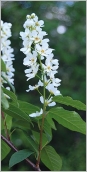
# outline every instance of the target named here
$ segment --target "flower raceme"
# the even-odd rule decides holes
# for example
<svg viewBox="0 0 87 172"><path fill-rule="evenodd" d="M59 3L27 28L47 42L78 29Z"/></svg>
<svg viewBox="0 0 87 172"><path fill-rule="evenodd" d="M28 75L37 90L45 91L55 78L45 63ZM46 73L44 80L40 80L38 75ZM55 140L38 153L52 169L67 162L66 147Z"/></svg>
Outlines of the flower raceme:
<svg viewBox="0 0 87 172"><path fill-rule="evenodd" d="M46 107L47 106L54 106L57 104L54 102L52 102L52 99L54 95L59 95L61 94L57 87L60 86L60 82L61 80L57 78L55 78L55 74L58 73L59 62L58 59L55 59L53 58L54 56L52 52L54 50L51 48L49 48L49 43L48 45L49 39L43 37L47 35L47 33L41 29L44 27L44 21L42 20L38 20L38 18L33 12L31 15L27 15L26 18L26 20L23 26L25 30L24 32L20 32L21 39L23 40L23 45L24 47L20 49L26 56L23 61L23 64L28 68L25 70L25 74L27 78L27 81L35 77L35 76L39 78L39 79L38 83L34 86L29 85L29 89L25 91L27 91L28 92L36 89L40 94L40 100L42 104L45 104L45 109ZM49 95L47 99L39 90L39 87L44 87L44 91L46 92L46 89L48 93L49 91ZM37 112L29 115L32 117L40 116L42 114L42 110L39 112ZM39 76L38 74L39 72Z"/></svg>
<svg viewBox="0 0 87 172"><path fill-rule="evenodd" d="M13 62L14 58L12 57L14 57L13 52L13 48L11 48L10 43L11 45L11 41L7 38L11 37L11 29L12 25L11 23L3 22L1 19L1 57L5 64L6 64L6 68L7 72L2 72L3 76L12 84L14 84L14 80L13 78L15 69L13 67ZM4 82L5 83L7 82L2 79L2 87ZM7 89L9 88L7 87L6 87Z"/></svg>

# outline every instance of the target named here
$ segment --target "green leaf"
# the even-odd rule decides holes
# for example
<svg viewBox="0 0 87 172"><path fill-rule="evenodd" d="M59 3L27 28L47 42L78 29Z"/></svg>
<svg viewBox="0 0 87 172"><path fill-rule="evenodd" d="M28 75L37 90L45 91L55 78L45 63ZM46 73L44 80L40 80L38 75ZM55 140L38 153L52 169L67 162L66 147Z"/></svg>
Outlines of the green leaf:
<svg viewBox="0 0 87 172"><path fill-rule="evenodd" d="M37 131L32 131L34 138L34 139L39 145L40 137L40 133L36 132ZM47 143L48 145L48 140L45 134L43 132L42 137L42 149Z"/></svg>
<svg viewBox="0 0 87 172"><path fill-rule="evenodd" d="M50 126L47 120L45 118L44 123L44 127L43 125L44 132L46 133L49 143L51 141L52 137L52 131Z"/></svg>
<svg viewBox="0 0 87 172"><path fill-rule="evenodd" d="M26 121L25 123L23 120L19 120L15 121L14 125L13 123L14 127L25 128L29 129L30 127L30 123Z"/></svg>
<svg viewBox="0 0 87 172"><path fill-rule="evenodd" d="M54 118L58 123L71 130L74 131L81 132L79 133L85 134L86 132L86 126L85 121L83 121L81 117L80 118L79 114L74 111L69 111L62 108L52 108L51 110L50 108L49 115L53 116L51 117Z"/></svg>
<svg viewBox="0 0 87 172"><path fill-rule="evenodd" d="M23 120L25 123L26 121L30 122L30 118L25 112L21 110L17 107L13 105L10 103L9 105L9 109L3 111L5 112L5 113L17 119Z"/></svg>
<svg viewBox="0 0 87 172"><path fill-rule="evenodd" d="M9 168L10 168L16 164L22 161L27 158L32 154L33 154L33 152L29 150L25 149L24 150L20 150L20 151L14 153L11 157L9 163Z"/></svg>
<svg viewBox="0 0 87 172"><path fill-rule="evenodd" d="M41 152L41 160L44 164L44 165L50 169L52 171L57 171L61 170L62 165L62 161L60 157L57 153L54 148L50 146L48 146L44 147L44 148Z"/></svg>
<svg viewBox="0 0 87 172"><path fill-rule="evenodd" d="M1 142L1 160L2 160L7 156L11 149L10 148L2 139Z"/></svg>
<svg viewBox="0 0 87 172"><path fill-rule="evenodd" d="M59 96L55 96L53 99L54 101L62 104L71 106L79 110L86 110L86 105L80 101L78 100L74 100L70 97L68 96L64 97L61 95Z"/></svg>
<svg viewBox="0 0 87 172"><path fill-rule="evenodd" d="M17 100L17 96L11 91L8 90L4 88L2 88L3 92L10 97L15 104L18 104Z"/></svg>
<svg viewBox="0 0 87 172"><path fill-rule="evenodd" d="M22 101L18 101L19 105L19 108L25 112L29 114L33 113L37 111L40 111L40 108L29 103Z"/></svg>
<svg viewBox="0 0 87 172"><path fill-rule="evenodd" d="M54 121L53 121L51 116L50 116L48 113L46 117L47 121L51 127L55 130L56 130L56 127Z"/></svg>
<svg viewBox="0 0 87 172"><path fill-rule="evenodd" d="M8 109L9 108L9 104L1 88L1 103L4 109Z"/></svg>
<svg viewBox="0 0 87 172"><path fill-rule="evenodd" d="M12 125L12 117L8 115L5 113L4 112L5 119L2 119L1 117L1 130L5 129L4 123L6 123L6 126L8 130L10 130Z"/></svg>
<svg viewBox="0 0 87 172"><path fill-rule="evenodd" d="M6 72L7 72L6 69L6 65L2 59L1 60L1 71Z"/></svg>
<svg viewBox="0 0 87 172"><path fill-rule="evenodd" d="M32 148L30 149L38 154L38 144L35 143L35 142L31 136L32 135L28 135L24 130L24 134L26 134L24 136L29 145L29 148Z"/></svg>
<svg viewBox="0 0 87 172"><path fill-rule="evenodd" d="M6 114L5 113L6 117L5 118L7 129L10 130L12 126L12 117Z"/></svg>

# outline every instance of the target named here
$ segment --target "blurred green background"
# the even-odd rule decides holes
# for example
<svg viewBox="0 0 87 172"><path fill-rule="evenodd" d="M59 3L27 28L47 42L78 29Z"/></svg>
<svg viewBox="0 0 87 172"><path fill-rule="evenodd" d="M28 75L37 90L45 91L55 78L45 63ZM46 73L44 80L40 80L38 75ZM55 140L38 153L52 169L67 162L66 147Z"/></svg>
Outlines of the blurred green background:
<svg viewBox="0 0 87 172"><path fill-rule="evenodd" d="M36 82L35 78L31 80L27 81L24 72L25 66L23 66L23 60L25 56L20 50L22 46L22 40L20 39L19 32L24 30L23 25L26 19L26 14L36 13L40 20L44 20L46 26L42 29L48 33L47 37L50 39L50 44L49 42L51 48L55 49L54 54L55 58L59 58L59 66L58 73L56 77L60 78L62 80L61 85L59 88L63 96L70 96L74 99L79 100L86 104L86 2L84 1L10 1L2 1L1 6L2 7L1 12L1 18L4 22L8 22L12 23L12 39L11 37L12 44L11 44L14 49L15 58L14 65L15 71L16 69L15 76L15 86L16 92L18 99L29 102L35 105L40 105L39 96L37 92L35 91L27 93L25 89L28 89L28 85L34 85ZM69 130L56 123L57 130L53 132L53 138L51 144L59 154L62 158L63 164L61 171L86 171L86 139L84 135ZM9 159L14 151L11 151L8 155L2 162L2 171L28 171L33 169L24 162L16 165L10 169L8 167ZM18 130L13 133L12 139L14 143L19 149L24 148L28 144L24 140L22 133ZM85 112L77 111L81 116L85 121ZM48 171L48 170L41 162L41 169L44 171ZM68 110L72 110L72 108L68 107ZM32 162L33 160L31 156Z"/></svg>

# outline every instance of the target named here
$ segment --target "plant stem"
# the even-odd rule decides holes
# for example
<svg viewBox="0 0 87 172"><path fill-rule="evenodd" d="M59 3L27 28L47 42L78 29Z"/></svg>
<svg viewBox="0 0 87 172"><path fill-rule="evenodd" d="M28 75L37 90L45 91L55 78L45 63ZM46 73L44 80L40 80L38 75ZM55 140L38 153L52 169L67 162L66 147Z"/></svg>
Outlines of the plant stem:
<svg viewBox="0 0 87 172"><path fill-rule="evenodd" d="M44 84L43 91L44 103L43 108L42 121L40 129L40 135L39 148L39 153L37 161L36 166L39 167L41 154L42 146L42 142L43 128L44 124L45 112L46 109L45 104L45 86L44 73L43 74L43 82Z"/></svg>
<svg viewBox="0 0 87 172"><path fill-rule="evenodd" d="M1 139L11 148L15 151L17 152L19 150L10 142L12 141L10 141L2 135L1 134ZM25 159L25 160L28 164L32 166L32 168L36 170L37 171L41 171L40 168L36 167L37 166L28 159Z"/></svg>

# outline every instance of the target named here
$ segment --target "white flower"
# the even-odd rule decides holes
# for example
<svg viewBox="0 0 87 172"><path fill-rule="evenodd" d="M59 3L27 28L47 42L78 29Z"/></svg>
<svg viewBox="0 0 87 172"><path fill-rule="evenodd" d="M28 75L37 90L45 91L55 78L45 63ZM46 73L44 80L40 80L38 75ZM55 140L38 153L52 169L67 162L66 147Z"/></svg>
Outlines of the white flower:
<svg viewBox="0 0 87 172"><path fill-rule="evenodd" d="M51 48L49 48L49 43L48 45L49 39L45 38L45 40L43 37L48 34L46 32L42 30L42 28L44 25L44 21L42 20L38 20L38 18L35 13L30 14L32 15L27 15L27 19L24 24L25 32L20 32L20 35L23 41L23 46L24 46L21 50L26 56L23 61L23 64L29 68L25 70L25 74L27 78L27 81L32 78L37 74L38 70L41 71L41 76L36 75L42 79L34 86L29 85L29 89L25 91L28 91L36 89L41 86L45 86L46 89L52 94L56 95L60 95L60 91L57 88L60 84L61 79L60 81L58 78L55 78L55 75L58 71L59 64L58 59L54 59L53 56L54 56L52 52L54 50ZM44 102L48 104L48 106L54 106L56 102L52 102L52 98L49 99ZM44 73L44 77L43 79L43 75ZM43 59L43 64L42 62ZM44 63L45 61L45 65Z"/></svg>
<svg viewBox="0 0 87 172"><path fill-rule="evenodd" d="M24 46L24 48L21 48L20 51L21 51L25 54L29 54L27 53L31 52L31 45L33 41L24 40L23 44Z"/></svg>
<svg viewBox="0 0 87 172"><path fill-rule="evenodd" d="M37 74L39 68L39 64L34 63L36 64L32 65L33 66L29 69L26 69L25 72L27 77L28 77L27 81L32 78L35 77L36 73Z"/></svg>
<svg viewBox="0 0 87 172"><path fill-rule="evenodd" d="M58 65L53 65L48 58L47 60L46 58L45 62L45 66L43 63L42 65L44 69L44 70L47 74L49 76L52 74L50 73L54 73L52 72L57 73L57 71Z"/></svg>
<svg viewBox="0 0 87 172"><path fill-rule="evenodd" d="M40 45L45 44L47 44L49 41L49 39L45 38L46 39L42 39L40 43Z"/></svg>
<svg viewBox="0 0 87 172"><path fill-rule="evenodd" d="M7 72L2 72L3 75L6 79L7 77L7 79L10 83L14 84L14 78L13 80L14 72L15 71L13 67L13 63L12 61L14 60L13 56L14 58L13 52L13 48L11 48L10 43L11 45L11 41L7 38L11 37L11 28L12 24L10 23L5 22L1 21L1 57L5 64L6 64L6 68ZM4 84L5 82L6 84L6 81L2 80Z"/></svg>
<svg viewBox="0 0 87 172"><path fill-rule="evenodd" d="M35 24L36 27L44 27L44 21L42 20L38 20L40 21L36 21Z"/></svg>
<svg viewBox="0 0 87 172"><path fill-rule="evenodd" d="M27 91L27 92L37 89L41 86L42 86L41 81L40 83L40 79L38 82L39 83L34 86L29 85L29 89L25 91Z"/></svg>
<svg viewBox="0 0 87 172"><path fill-rule="evenodd" d="M48 89L50 93L56 95L54 96L58 95L61 95L59 90L56 89L58 88L55 88L53 84L48 84L46 87L47 91Z"/></svg>
<svg viewBox="0 0 87 172"><path fill-rule="evenodd" d="M23 64L29 66L31 66L35 64L37 60L37 52L33 51L32 53L27 53L29 54L25 57L27 58L24 58Z"/></svg>
<svg viewBox="0 0 87 172"><path fill-rule="evenodd" d="M27 19L23 26L25 28L30 28L35 26L35 22L31 19L32 20L28 19Z"/></svg>
<svg viewBox="0 0 87 172"><path fill-rule="evenodd" d="M31 15L27 15L26 18L27 19L28 19L32 20L32 18L34 22L37 22L38 21L38 17L34 14L36 13L32 13Z"/></svg>
<svg viewBox="0 0 87 172"><path fill-rule="evenodd" d="M54 49L48 48L48 44L46 43L47 44L42 44L42 46L41 46L37 44L36 45L35 47L37 52L42 56L43 56L47 57L52 51Z"/></svg>
<svg viewBox="0 0 87 172"><path fill-rule="evenodd" d="M58 60L59 59L53 59L53 55L54 56L52 52L50 55L48 55L46 60L48 61L52 64L58 66L59 65Z"/></svg>
<svg viewBox="0 0 87 172"><path fill-rule="evenodd" d="M54 86L56 87L60 86L60 84L61 80L58 78L51 78L51 80Z"/></svg>
<svg viewBox="0 0 87 172"><path fill-rule="evenodd" d="M35 29L33 32L32 30L32 35L30 39L34 41L35 44L41 42L41 41L43 38L43 36L47 35L46 32L42 31L38 31L38 33Z"/></svg>
<svg viewBox="0 0 87 172"><path fill-rule="evenodd" d="M46 99L45 102L45 105L48 106L55 106L57 104L54 102L52 102L52 98L54 97L49 98L51 99ZM44 99L42 95L40 98L41 103L43 103L44 105Z"/></svg>
<svg viewBox="0 0 87 172"><path fill-rule="evenodd" d="M23 41L24 40L26 39L29 40L31 36L31 31L30 30L26 28L25 32L20 32L20 35Z"/></svg>
<svg viewBox="0 0 87 172"><path fill-rule="evenodd" d="M43 110L41 108L40 112L36 111L36 113L33 113L28 116L32 117L37 117L42 115L43 114Z"/></svg>
<svg viewBox="0 0 87 172"><path fill-rule="evenodd" d="M1 19L1 38L5 37L3 38L6 39L10 37L11 37L11 30L10 30L12 26L12 24L11 23L3 22Z"/></svg>
<svg viewBox="0 0 87 172"><path fill-rule="evenodd" d="M33 90L38 89L39 85L37 85L33 86L29 85L29 89L25 91L27 91L28 92Z"/></svg>

